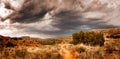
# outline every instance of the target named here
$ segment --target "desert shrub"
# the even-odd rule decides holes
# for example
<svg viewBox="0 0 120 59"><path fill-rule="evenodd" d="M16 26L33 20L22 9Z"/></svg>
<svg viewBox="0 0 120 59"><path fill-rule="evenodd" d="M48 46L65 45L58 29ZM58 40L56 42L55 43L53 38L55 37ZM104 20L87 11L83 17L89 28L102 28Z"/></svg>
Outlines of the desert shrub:
<svg viewBox="0 0 120 59"><path fill-rule="evenodd" d="M30 54L24 49L20 50L16 50L15 54L16 52L16 57L19 58L25 59L25 57L28 57L26 56Z"/></svg>
<svg viewBox="0 0 120 59"><path fill-rule="evenodd" d="M60 57L63 57L59 54L56 54L51 52L47 52L45 56L45 59L63 59Z"/></svg>
<svg viewBox="0 0 120 59"><path fill-rule="evenodd" d="M120 54L120 47L118 51Z"/></svg>
<svg viewBox="0 0 120 59"><path fill-rule="evenodd" d="M104 45L104 40L105 42L104 37L102 32L85 32L81 31L77 33L75 33L72 35L73 39L73 43L75 44L82 43L88 45L100 45L100 46Z"/></svg>
<svg viewBox="0 0 120 59"><path fill-rule="evenodd" d="M42 39L38 41L40 44L45 45L51 45L58 44L62 42L61 40L53 39Z"/></svg>
<svg viewBox="0 0 120 59"><path fill-rule="evenodd" d="M110 46L106 46L106 51L105 49L106 53L110 53L110 54L114 52L112 51L115 51L114 47Z"/></svg>
<svg viewBox="0 0 120 59"><path fill-rule="evenodd" d="M112 34L106 37L109 38L114 38L115 39L120 38L120 34Z"/></svg>
<svg viewBox="0 0 120 59"><path fill-rule="evenodd" d="M12 44L14 43L9 42L5 45L8 47L15 47L17 45Z"/></svg>
<svg viewBox="0 0 120 59"><path fill-rule="evenodd" d="M84 52L85 52L85 48L84 47L80 47L75 50L79 52L79 53Z"/></svg>

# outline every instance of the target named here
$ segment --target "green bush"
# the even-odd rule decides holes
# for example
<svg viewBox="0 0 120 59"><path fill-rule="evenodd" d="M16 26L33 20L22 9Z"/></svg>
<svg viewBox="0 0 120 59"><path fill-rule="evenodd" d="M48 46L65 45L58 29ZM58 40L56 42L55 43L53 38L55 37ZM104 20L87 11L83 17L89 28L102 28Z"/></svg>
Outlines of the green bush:
<svg viewBox="0 0 120 59"><path fill-rule="evenodd" d="M110 53L114 53L112 52L115 51L114 47L110 46L106 46L106 51L105 49L106 53L112 54Z"/></svg>
<svg viewBox="0 0 120 59"><path fill-rule="evenodd" d="M120 34L112 34L108 36L107 37L107 38L111 38L115 39L120 38Z"/></svg>
<svg viewBox="0 0 120 59"><path fill-rule="evenodd" d="M85 32L81 31L77 33L75 33L72 35L73 39L73 43L76 44L82 43L88 45L100 45L100 46L104 45L104 40L105 42L104 37L102 32Z"/></svg>
<svg viewBox="0 0 120 59"><path fill-rule="evenodd" d="M85 52L85 48L83 47L79 47L77 50L79 53L84 52Z"/></svg>
<svg viewBox="0 0 120 59"><path fill-rule="evenodd" d="M42 39L38 41L36 41L43 45L53 45L58 44L62 42L61 40L53 39Z"/></svg>

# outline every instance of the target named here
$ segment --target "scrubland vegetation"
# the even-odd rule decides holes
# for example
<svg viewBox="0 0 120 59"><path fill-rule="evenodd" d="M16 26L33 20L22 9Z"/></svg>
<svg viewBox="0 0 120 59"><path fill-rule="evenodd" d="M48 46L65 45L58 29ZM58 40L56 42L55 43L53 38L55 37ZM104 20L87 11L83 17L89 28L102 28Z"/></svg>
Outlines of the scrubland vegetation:
<svg viewBox="0 0 120 59"><path fill-rule="evenodd" d="M81 31L76 33L73 33L72 36L66 37L53 38L45 39L34 38L26 37L18 37L20 38L12 37L8 37L0 36L0 58L3 59L69 59L67 58L76 59L120 59L120 39L119 37L120 33L120 29L105 29L100 31L100 30L85 32Z"/></svg>
<svg viewBox="0 0 120 59"><path fill-rule="evenodd" d="M73 43L76 44L82 43L88 45L98 45L103 46L104 44L104 40L105 42L104 37L102 32L85 32L81 31L77 33L75 33L71 36L73 36Z"/></svg>

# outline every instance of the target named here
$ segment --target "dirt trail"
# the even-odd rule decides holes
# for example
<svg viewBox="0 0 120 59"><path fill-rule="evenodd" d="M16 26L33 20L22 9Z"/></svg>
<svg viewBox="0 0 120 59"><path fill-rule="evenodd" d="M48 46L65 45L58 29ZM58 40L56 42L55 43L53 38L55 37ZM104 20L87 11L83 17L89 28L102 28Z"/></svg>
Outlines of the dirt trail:
<svg viewBox="0 0 120 59"><path fill-rule="evenodd" d="M72 53L72 52L65 48L63 47L65 46L61 46L61 49L63 53L62 56L63 54L63 59L75 59L73 54Z"/></svg>

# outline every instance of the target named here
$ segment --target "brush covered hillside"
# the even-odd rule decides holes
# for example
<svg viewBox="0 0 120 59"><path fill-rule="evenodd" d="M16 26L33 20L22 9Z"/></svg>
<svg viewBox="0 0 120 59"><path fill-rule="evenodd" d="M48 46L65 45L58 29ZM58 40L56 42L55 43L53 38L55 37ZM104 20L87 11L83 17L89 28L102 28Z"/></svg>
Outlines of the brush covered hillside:
<svg viewBox="0 0 120 59"><path fill-rule="evenodd" d="M86 32L81 31L76 33L74 33L70 36L66 37L50 38L47 39L33 38L25 36L23 37L10 37L0 36L0 59L120 59L120 28L111 28L113 29L108 29L94 30Z"/></svg>

